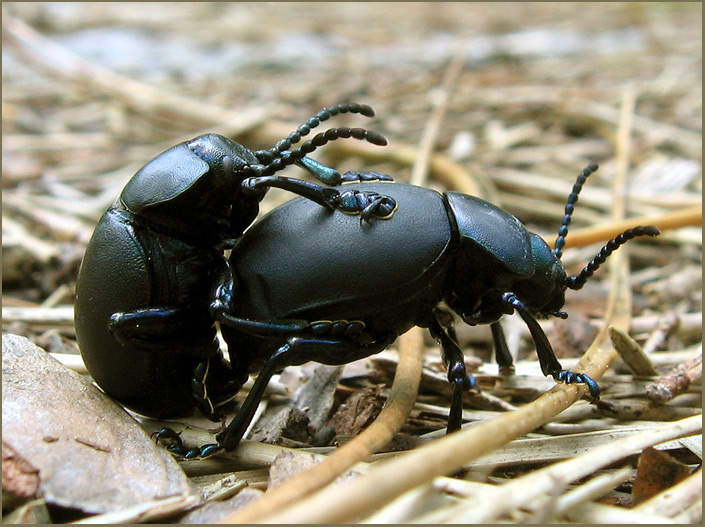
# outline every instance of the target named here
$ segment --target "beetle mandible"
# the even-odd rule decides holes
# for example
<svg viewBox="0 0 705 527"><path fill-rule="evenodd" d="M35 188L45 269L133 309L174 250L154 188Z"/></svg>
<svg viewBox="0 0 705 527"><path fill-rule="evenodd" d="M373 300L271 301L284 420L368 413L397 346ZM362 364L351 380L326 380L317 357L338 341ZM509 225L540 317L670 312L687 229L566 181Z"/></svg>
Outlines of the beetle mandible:
<svg viewBox="0 0 705 527"><path fill-rule="evenodd" d="M430 189L398 183L365 183L354 186L392 197L399 206L393 220L360 227L346 215L320 209L297 197L258 220L236 244L230 258L233 282L222 286L212 315L220 322L235 372L260 372L240 411L224 431L217 435L218 443L188 450L172 432L170 450L187 456L208 455L221 449L232 450L243 436L272 374L287 366L312 361L328 364L343 364L380 352L413 325L429 328L433 337L439 342L453 392L447 430L451 432L461 427L462 393L476 385L472 376L467 373L453 325L455 313L469 325L490 324L497 361L503 371L512 371L512 362L499 321L503 315L517 311L529 328L543 373L561 382L586 384L593 401L599 397L599 385L587 375L563 369L536 317L564 317L565 289L580 289L613 251L636 236L660 234L654 226L631 228L608 242L577 276L567 276L560 261L577 197L587 177L598 168L594 162L581 172L568 199L554 251L541 237L528 231L516 217L483 200L457 192L439 193Z"/></svg>
<svg viewBox="0 0 705 527"><path fill-rule="evenodd" d="M378 173L339 173L304 156L332 140L350 137L382 146L387 142L378 132L357 128L331 128L293 150L289 149L322 122L339 113L358 113L371 118L375 112L367 105L345 103L322 110L269 150L253 151L218 134L207 134L174 146L151 160L132 177L113 206L102 216L87 247L76 284L75 321L78 345L90 375L106 393L132 410L151 417L188 416L196 405L206 416L215 419L217 407L238 391L246 377L245 371L232 371L220 354L215 323L208 310L220 281L230 281L224 253L256 218L260 201L269 187L277 186L304 196L329 209L360 215L363 221L392 216L395 203L384 196L327 187L310 182L273 175L290 164L299 163L327 185L371 179L391 179Z"/></svg>

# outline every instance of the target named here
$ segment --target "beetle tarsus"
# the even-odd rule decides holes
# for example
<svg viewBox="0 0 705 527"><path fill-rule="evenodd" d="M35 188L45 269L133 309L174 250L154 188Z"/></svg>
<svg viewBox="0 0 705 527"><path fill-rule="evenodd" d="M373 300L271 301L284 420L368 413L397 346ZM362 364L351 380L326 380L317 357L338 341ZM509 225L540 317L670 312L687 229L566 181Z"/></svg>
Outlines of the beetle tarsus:
<svg viewBox="0 0 705 527"><path fill-rule="evenodd" d="M375 172L357 172L349 171L343 174L331 167L329 167L309 157L304 157L295 163L302 167L326 185L333 186L337 186L346 183L353 183L383 181L391 182L394 179L388 175Z"/></svg>
<svg viewBox="0 0 705 527"><path fill-rule="evenodd" d="M385 196L373 191L349 190L343 190L334 201L334 208L344 213L354 215L360 215L360 221L370 223L372 219L388 220L393 216L397 209L397 203L392 197Z"/></svg>
<svg viewBox="0 0 705 527"><path fill-rule="evenodd" d="M164 427L150 435L152 439L166 448L170 452L175 455L185 459L204 459L213 455L223 450L222 446L218 444L207 444L200 447L189 448L184 445L183 441L178 433L169 427Z"/></svg>
<svg viewBox="0 0 705 527"><path fill-rule="evenodd" d="M587 386L590 396L590 398L593 403L599 401L600 395L600 388L597 382L587 375L582 373L578 373L567 370L560 370L559 372L552 374L555 380L559 382L563 382L567 384L584 384Z"/></svg>

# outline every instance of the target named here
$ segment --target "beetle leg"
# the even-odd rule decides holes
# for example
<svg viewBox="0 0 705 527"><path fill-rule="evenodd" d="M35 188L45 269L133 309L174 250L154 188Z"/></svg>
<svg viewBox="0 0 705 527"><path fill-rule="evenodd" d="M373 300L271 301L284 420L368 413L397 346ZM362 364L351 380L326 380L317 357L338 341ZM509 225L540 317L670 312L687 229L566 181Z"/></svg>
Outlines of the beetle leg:
<svg viewBox="0 0 705 527"><path fill-rule="evenodd" d="M375 192L370 192L355 190L347 190L343 192L311 182L278 176L260 176L244 179L241 185L242 191L258 193L264 188L274 187L284 189L307 198L329 209L355 215L360 214L362 219L369 222L371 218L388 219L392 217L397 207L395 200L390 197L381 195Z"/></svg>
<svg viewBox="0 0 705 527"><path fill-rule="evenodd" d="M301 320L290 320L275 324L238 318L231 315L229 311L234 301L234 282L229 262L227 260L214 282L214 287L211 294L211 303L209 307L209 313L212 320L247 334L259 336L287 336L297 332L308 326L308 322Z"/></svg>
<svg viewBox="0 0 705 527"><path fill-rule="evenodd" d="M460 429L462 424L462 399L464 391L476 388L476 382L473 376L468 374L465 366L463 353L456 341L452 315L444 309L436 308L429 328L432 335L441 345L443 359L447 369L449 382L453 385L453 391L447 427L447 434Z"/></svg>
<svg viewBox="0 0 705 527"><path fill-rule="evenodd" d="M304 157L295 163L303 168L322 182L327 185L332 186L340 185L344 181L342 175L335 169L308 157Z"/></svg>
<svg viewBox="0 0 705 527"><path fill-rule="evenodd" d="M564 370L557 359L550 343L548 339L538 323L521 301L512 293L503 293L502 299L505 303L517 311L527 325L534 341L541 368L544 375L550 375L557 381L569 384L574 383L581 383L587 385L591 398L595 401L599 400L599 385L591 378L585 374L572 372L568 370Z"/></svg>
<svg viewBox="0 0 705 527"><path fill-rule="evenodd" d="M262 191L272 187L280 188L304 197L332 210L334 207L335 200L339 194L337 190L314 183L297 179L279 176L260 176L247 178L241 184L241 188L243 192L250 194L260 195Z"/></svg>
<svg viewBox="0 0 705 527"><path fill-rule="evenodd" d="M514 373L515 369L513 363L513 358L509 350L503 330L499 321L490 324L495 348L495 356L499 369L501 375L510 375Z"/></svg>
<svg viewBox="0 0 705 527"><path fill-rule="evenodd" d="M233 450L241 440L250 424L268 383L274 373L289 365L312 361L332 365L345 364L371 355L379 352L386 348L394 339L390 337L383 338L372 344L363 345L351 342L336 340L326 340L292 337L273 354L259 373L251 390L237 415L224 431L216 436L218 443L227 451Z"/></svg>
<svg viewBox="0 0 705 527"><path fill-rule="evenodd" d="M337 186L344 183L353 182L388 181L393 181L393 178L387 175L375 172L355 172L349 171L343 174L341 174L335 169L308 157L304 157L296 163L324 183L330 186Z"/></svg>
<svg viewBox="0 0 705 527"><path fill-rule="evenodd" d="M222 450L222 446L215 444L210 444L204 445L199 448L188 448L184 445L180 435L171 428L165 427L150 435L152 439L161 444L171 453L186 459L204 459Z"/></svg>
<svg viewBox="0 0 705 527"><path fill-rule="evenodd" d="M368 172L355 172L349 171L341 175L342 183L355 182L392 182L393 178L388 175L372 171Z"/></svg>
<svg viewBox="0 0 705 527"><path fill-rule="evenodd" d="M211 344L206 351L202 351L203 343L208 340L203 337L203 331L194 331L195 326L202 325L208 327L213 326L212 320L204 319L201 325L194 317L193 312L185 309L158 307L154 307L125 312L119 312L111 315L108 325L110 332L117 341L127 345L138 345L145 349L153 349L162 352L184 353L193 356L197 353L204 357L212 356L218 349L214 327L212 327L213 340ZM183 328L189 328L186 333ZM166 339L170 341L165 345Z"/></svg>
<svg viewBox="0 0 705 527"><path fill-rule="evenodd" d="M287 343L275 352L258 375L253 386L238 413L228 426L226 430L216 436L217 442L227 450L233 450L243 437L255 413L264 393L265 389L274 373L278 370L286 366L286 360L288 353L291 349L291 345Z"/></svg>
<svg viewBox="0 0 705 527"><path fill-rule="evenodd" d="M387 196L381 195L372 191L361 191L352 189L340 192L337 202L336 208L344 213L355 215L360 214L361 218L361 224L364 220L369 223L372 218L383 219L385 220L391 218L396 211L397 205L395 200Z"/></svg>
<svg viewBox="0 0 705 527"><path fill-rule="evenodd" d="M295 333L304 329L308 326L307 322L299 320L292 320L276 324L256 321L234 317L223 311L215 311L214 314L215 319L222 324L247 334L264 337L289 335Z"/></svg>

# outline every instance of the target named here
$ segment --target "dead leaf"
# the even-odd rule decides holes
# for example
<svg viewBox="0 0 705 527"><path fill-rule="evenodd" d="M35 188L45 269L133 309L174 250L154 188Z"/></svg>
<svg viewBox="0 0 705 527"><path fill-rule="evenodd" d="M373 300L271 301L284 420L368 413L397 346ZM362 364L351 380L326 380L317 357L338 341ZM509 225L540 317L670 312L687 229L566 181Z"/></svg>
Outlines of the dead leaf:
<svg viewBox="0 0 705 527"><path fill-rule="evenodd" d="M688 466L679 462L668 454L651 447L643 451L639 459L636 478L632 492L635 505L645 501L689 476L691 472Z"/></svg>
<svg viewBox="0 0 705 527"><path fill-rule="evenodd" d="M165 450L158 448L136 421L86 379L62 365L43 350L24 338L16 335L2 335L2 440L20 457L38 470L39 490L48 503L82 510L89 513L102 513L116 511L145 502L176 495L195 496L195 491L174 459Z"/></svg>

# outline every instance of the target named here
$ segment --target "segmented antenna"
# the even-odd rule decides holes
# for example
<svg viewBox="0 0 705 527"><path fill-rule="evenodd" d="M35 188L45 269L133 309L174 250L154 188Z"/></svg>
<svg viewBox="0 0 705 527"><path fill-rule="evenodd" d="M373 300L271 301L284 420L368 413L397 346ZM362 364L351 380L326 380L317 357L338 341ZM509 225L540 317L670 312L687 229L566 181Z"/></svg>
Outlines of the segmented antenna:
<svg viewBox="0 0 705 527"><path fill-rule="evenodd" d="M341 138L351 138L359 140L363 140L379 146L386 146L387 140L381 133L371 130L360 128L333 128L318 134L308 141L304 143L297 149L282 152L280 156L274 159L268 164L267 163L257 175L263 176L271 175L281 170L287 166L294 164L302 158L315 150L331 141ZM256 169L253 165L252 169Z"/></svg>
<svg viewBox="0 0 705 527"><path fill-rule="evenodd" d="M565 209L565 214L562 221L562 224L558 232L558 236L555 242L553 253L559 260L562 255L562 250L565 244L565 239L568 232L568 227L571 221L575 205L577 203L579 194L587 178L598 169L598 163L592 162L584 169L578 177L569 196Z"/></svg>
<svg viewBox="0 0 705 527"><path fill-rule="evenodd" d="M343 103L321 110L314 116L310 118L287 137L278 141L274 147L267 150L259 150L253 153L264 166L270 163L275 159L281 157L282 153L289 150L293 144L297 143L305 136L309 134L312 129L316 127L322 122L327 120L333 116L344 113L351 113L360 114L367 117L374 117L375 113L371 107L366 105L355 103Z"/></svg>
<svg viewBox="0 0 705 527"><path fill-rule="evenodd" d="M660 230L654 226L639 226L626 231L609 241L578 275L566 278L566 284L568 288L576 290L581 289L586 282L614 251L622 245L633 238L646 235L651 236L656 236L660 234Z"/></svg>

